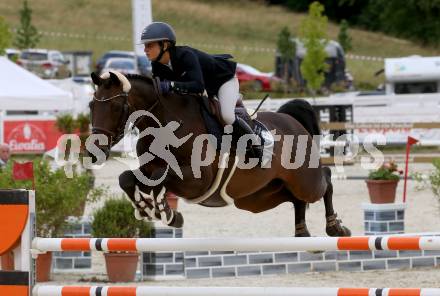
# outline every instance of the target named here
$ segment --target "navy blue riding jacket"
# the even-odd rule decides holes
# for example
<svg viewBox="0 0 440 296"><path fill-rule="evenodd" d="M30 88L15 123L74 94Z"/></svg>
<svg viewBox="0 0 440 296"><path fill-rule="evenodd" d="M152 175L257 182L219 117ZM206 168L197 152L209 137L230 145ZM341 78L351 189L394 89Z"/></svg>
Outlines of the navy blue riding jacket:
<svg viewBox="0 0 440 296"><path fill-rule="evenodd" d="M227 54L221 55L211 55L196 49L186 46L176 46L169 48L171 64L171 68L159 62L152 62L152 70L153 76L175 82L174 83L173 91L180 93L203 93L205 89L209 96L217 95L219 88L227 81L234 77L236 69L236 63L230 60L232 56Z"/></svg>

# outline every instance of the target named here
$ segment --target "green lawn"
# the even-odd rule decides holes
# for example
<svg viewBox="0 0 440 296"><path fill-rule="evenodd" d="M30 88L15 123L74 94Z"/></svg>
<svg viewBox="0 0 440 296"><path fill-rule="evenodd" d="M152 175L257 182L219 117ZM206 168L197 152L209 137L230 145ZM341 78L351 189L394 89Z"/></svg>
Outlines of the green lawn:
<svg viewBox="0 0 440 296"><path fill-rule="evenodd" d="M263 1L233 0L216 1L212 0L152 0L154 20L167 21L176 28L179 43L186 43L212 53L229 52L234 55L237 61L253 65L263 71L274 72L274 51L257 51L253 48L275 48L277 35L283 26L288 26L293 33L297 32L300 22L304 15L290 12L279 6L266 6ZM82 34L87 36L78 38L46 36L42 37L39 47L46 48L56 48L62 50L93 50L95 60L105 51L113 49L131 50L131 1L101 0L79 0L71 1L49 0L28 1L33 9L33 22L40 31ZM440 48L427 48L411 42L394 38L378 33L374 33L351 28L350 33L353 39L353 49L352 54L385 57L415 55L431 56L440 54ZM373 73L383 67L382 62L348 60L347 64L356 81L373 87L382 82L383 76L375 77ZM13 28L18 27L20 2L16 0L1 0L0 5L0 13ZM337 24L329 23L328 38L336 38L339 29ZM110 40L100 39L104 36L117 37L124 40Z"/></svg>

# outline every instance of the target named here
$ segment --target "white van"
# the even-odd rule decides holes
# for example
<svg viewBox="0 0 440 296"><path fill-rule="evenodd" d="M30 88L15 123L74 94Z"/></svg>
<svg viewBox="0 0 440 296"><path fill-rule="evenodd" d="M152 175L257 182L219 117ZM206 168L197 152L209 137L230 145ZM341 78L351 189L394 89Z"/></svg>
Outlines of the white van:
<svg viewBox="0 0 440 296"><path fill-rule="evenodd" d="M440 57L431 57L409 56L411 57L397 58L389 58L385 59L385 94L419 94L440 93Z"/></svg>

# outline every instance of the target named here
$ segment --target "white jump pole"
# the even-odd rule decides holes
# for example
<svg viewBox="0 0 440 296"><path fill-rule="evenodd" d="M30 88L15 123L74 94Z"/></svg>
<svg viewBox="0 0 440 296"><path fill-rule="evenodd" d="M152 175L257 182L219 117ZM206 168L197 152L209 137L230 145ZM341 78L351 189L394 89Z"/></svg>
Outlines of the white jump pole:
<svg viewBox="0 0 440 296"><path fill-rule="evenodd" d="M295 237L283 238L279 237L271 238L138 238L140 239L121 238L34 238L32 245L33 249L41 252L52 251L136 251L140 252L163 251L270 251L274 252L279 251L327 251L350 250L440 250L440 236L412 236L408 237L404 236L362 236L358 237L313 237L299 238Z"/></svg>
<svg viewBox="0 0 440 296"><path fill-rule="evenodd" d="M105 296L109 295L128 296L204 296L208 295L213 296L232 296L236 295L245 296L369 296L373 295L378 296L398 295L415 296L440 296L440 289L384 288L385 289L367 288L313 288L291 287L146 287L110 286L100 287L96 286L90 287L68 286L36 286L33 290L33 296L68 296L72 295L81 296Z"/></svg>

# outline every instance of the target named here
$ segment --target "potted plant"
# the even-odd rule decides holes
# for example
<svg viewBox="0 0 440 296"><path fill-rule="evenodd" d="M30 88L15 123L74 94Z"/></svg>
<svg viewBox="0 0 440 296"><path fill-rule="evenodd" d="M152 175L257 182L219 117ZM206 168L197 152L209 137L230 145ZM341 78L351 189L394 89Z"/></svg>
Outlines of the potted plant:
<svg viewBox="0 0 440 296"><path fill-rule="evenodd" d="M92 229L92 234L94 237L107 238L122 238L149 237L151 229L151 224L144 221L136 220L132 214L133 208L130 202L124 198L115 199L113 198L106 201L105 205L96 211L93 216ZM138 264L139 254L135 252L110 252L104 253L108 278L112 282L130 282L134 280Z"/></svg>
<svg viewBox="0 0 440 296"><path fill-rule="evenodd" d="M366 181L369 193L371 203L377 203L381 204L386 203L392 203L395 201L396 189L398 183L400 179L399 175L403 173L400 169L399 171L395 162L391 161L383 164L377 169L370 172Z"/></svg>
<svg viewBox="0 0 440 296"><path fill-rule="evenodd" d="M102 195L103 191L101 188L93 189L91 187L90 174L83 172L75 172L71 178L67 177L63 169L64 168L52 169L48 161L37 158L33 162L35 184L36 206L36 232L38 237L62 237L67 226L66 220L69 216L73 216L86 201L95 201ZM32 180L20 181L12 179L12 164L8 164L6 168L0 171L0 188L6 188L15 189L24 188L32 190ZM48 253L39 255L37 259L37 281L45 281L49 280L50 271L52 259L52 255L49 251Z"/></svg>

